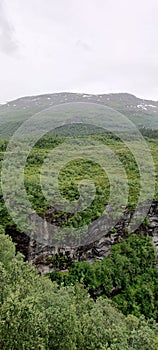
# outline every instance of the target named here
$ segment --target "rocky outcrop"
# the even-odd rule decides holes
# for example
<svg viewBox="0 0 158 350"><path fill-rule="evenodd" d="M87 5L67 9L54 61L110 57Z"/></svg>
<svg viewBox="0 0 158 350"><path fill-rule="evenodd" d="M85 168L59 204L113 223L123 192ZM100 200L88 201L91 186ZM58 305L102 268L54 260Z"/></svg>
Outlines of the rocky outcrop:
<svg viewBox="0 0 158 350"><path fill-rule="evenodd" d="M61 261L63 256L67 257L66 262L60 264L59 268L64 268L68 267L71 262L74 261L89 260L91 263L96 258L100 260L109 255L111 246L121 241L121 239L128 237L128 226L132 215L132 211L125 210L124 214L120 220L113 229L104 234L104 224L102 227L98 226L97 221L89 226L89 236L96 239L91 243L75 248L68 246L60 247L56 247L49 245L45 244L45 245L40 244L32 238L30 241L29 254L29 259L38 269L41 273L48 272L54 269L54 267L59 267L54 265L54 261L51 257L58 257L59 261ZM151 206L147 216L145 220L136 231L137 234L145 234L151 236L158 252L158 202L153 202ZM46 229L43 226L42 230ZM102 230L102 233L97 231ZM98 240L95 238L100 237ZM46 220L49 220L48 216Z"/></svg>
<svg viewBox="0 0 158 350"><path fill-rule="evenodd" d="M51 271L55 268L62 269L67 269L73 261L87 260L92 264L95 258L101 260L110 254L110 249L112 245L120 242L124 238L129 237L128 228L133 211L125 210L124 214L112 230L109 230L105 235L104 225L98 226L96 222L89 225L89 236L93 237L93 241L84 245L74 248L67 246L56 247L51 244L50 236L48 230L49 225L47 226L46 222L49 222L49 215L47 214L43 225L41 228L41 233L46 238L44 243L39 243L35 240L33 234L30 238L24 235L11 231L6 232L11 235L13 240L17 246L17 250L22 252L29 261L38 269L39 273L47 273ZM151 236L155 245L158 255L158 202L153 202L146 218L144 221L135 232L138 234L145 234ZM97 239L98 235L100 239Z"/></svg>
<svg viewBox="0 0 158 350"><path fill-rule="evenodd" d="M15 244L16 246L16 250L17 252L21 252L24 256L24 260L26 261L29 260L30 252L30 237L21 232L18 231L16 227L17 226L9 226L7 227L6 228L6 234L10 236Z"/></svg>

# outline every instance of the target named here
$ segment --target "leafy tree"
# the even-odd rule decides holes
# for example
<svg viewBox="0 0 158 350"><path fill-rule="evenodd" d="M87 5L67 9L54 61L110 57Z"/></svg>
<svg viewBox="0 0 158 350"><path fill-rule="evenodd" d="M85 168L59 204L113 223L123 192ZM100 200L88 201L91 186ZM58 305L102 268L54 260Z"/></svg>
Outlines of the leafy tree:
<svg viewBox="0 0 158 350"><path fill-rule="evenodd" d="M138 318L132 315L124 316L109 299L100 297L95 301L90 297L83 285L78 284L64 287L52 282L47 276L39 276L33 267L23 261L21 254L15 254L15 247L10 238L2 234L0 244L0 348L6 350L54 350L58 349L77 350L144 350L150 349L157 350L158 344L158 326L155 321L151 320L146 321L144 317ZM93 280L95 275L92 266L89 270L90 274L89 280L87 273L88 284L98 283L97 279ZM84 278L87 264L86 262L83 269L78 273L78 277ZM122 284L118 278L116 283Z"/></svg>
<svg viewBox="0 0 158 350"><path fill-rule="evenodd" d="M106 296L112 298L117 305L117 306L126 316L130 313L140 317L143 313L147 318L154 317L157 321L158 317L158 272L156 266L156 255L154 246L150 237L146 236L133 234L126 240L112 247L111 254L108 258L104 258L102 262L96 262L92 265L87 262L81 262L73 263L68 273L58 272L56 271L49 274L52 281L56 280L60 284L68 285L78 283L83 283L88 290L91 296L95 299L99 296Z"/></svg>

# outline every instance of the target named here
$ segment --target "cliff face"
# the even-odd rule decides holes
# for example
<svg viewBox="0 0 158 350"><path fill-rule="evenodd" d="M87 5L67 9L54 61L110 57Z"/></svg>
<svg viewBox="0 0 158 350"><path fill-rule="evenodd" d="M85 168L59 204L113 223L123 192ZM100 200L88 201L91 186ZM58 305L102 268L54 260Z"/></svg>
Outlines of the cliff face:
<svg viewBox="0 0 158 350"><path fill-rule="evenodd" d="M66 269L73 261L89 260L92 264L95 258L100 260L104 257L107 257L110 253L110 249L112 245L118 243L122 238L126 238L129 235L127 231L132 213L132 211L126 211L120 220L113 229L105 234L104 231L104 224L101 228L102 232L100 234L97 223L89 225L89 236L96 237L93 242L77 248L73 248L69 246L60 247L55 247L50 244L50 238L51 232L48 232L48 228L46 224L50 219L49 214L47 214L45 219L47 220L40 228L39 234L46 238L45 243L41 244L36 241L33 236L29 237L24 234L17 232L14 228L7 231L7 232L16 244L17 250L21 252L25 255L26 260L28 260L38 269L39 273L47 273L53 270L55 266ZM156 247L157 253L158 256L158 202L153 202L144 223L135 231L138 234L145 234L151 236ZM59 265L54 265L54 259L60 261ZM100 239L97 239L99 233Z"/></svg>

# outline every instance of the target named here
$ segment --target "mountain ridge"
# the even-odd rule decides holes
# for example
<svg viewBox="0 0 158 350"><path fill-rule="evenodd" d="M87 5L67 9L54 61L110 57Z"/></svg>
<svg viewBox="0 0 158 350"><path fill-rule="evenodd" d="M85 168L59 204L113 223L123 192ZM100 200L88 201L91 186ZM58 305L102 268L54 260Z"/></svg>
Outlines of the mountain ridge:
<svg viewBox="0 0 158 350"><path fill-rule="evenodd" d="M36 94L23 96L15 98L16 99L9 100L4 103L0 103L0 106L5 106L6 104L15 102L26 99L35 98L40 98L48 96L61 95L66 95L64 94L71 95L78 95L83 96L81 95L88 96L108 96L116 96L120 97L127 96L134 98L138 100L149 102L153 102L157 104L158 102L158 100L154 100L146 98L141 98L137 96L134 94L126 92L108 93L95 93L77 92L65 91L61 91L63 92L46 93Z"/></svg>
<svg viewBox="0 0 158 350"><path fill-rule="evenodd" d="M49 108L60 104L69 103L80 102L95 103L109 107L123 114L133 122L140 129L144 128L151 129L158 129L158 101L148 100L139 98L132 94L126 93L95 94L80 93L68 92L62 92L58 93L46 94L21 97L0 106L0 136L4 138L11 135L16 129L19 125L30 117L35 114L43 111Z"/></svg>

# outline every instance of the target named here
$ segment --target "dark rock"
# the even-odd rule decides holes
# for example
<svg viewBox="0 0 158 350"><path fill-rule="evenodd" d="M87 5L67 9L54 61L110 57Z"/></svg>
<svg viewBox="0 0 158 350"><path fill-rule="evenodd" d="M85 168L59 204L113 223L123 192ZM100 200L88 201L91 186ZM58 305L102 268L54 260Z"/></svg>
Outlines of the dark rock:
<svg viewBox="0 0 158 350"><path fill-rule="evenodd" d="M107 257L111 252L110 250L113 244L120 242L123 239L129 236L127 229L134 211L127 211L126 208L124 213L119 221L111 231L105 233L105 225L98 226L97 222L92 223L89 225L88 232L89 237L87 240L87 244L77 247L67 246L56 247L51 244L51 240L52 232L49 232L49 223L53 219L52 211L47 213L44 219L45 224L40 229L40 234L45 237L44 244L38 243L34 236L29 237L24 234L17 231L15 227L11 228L7 228L6 233L10 235L16 244L16 249L24 254L26 260L28 260L37 268L40 273L47 273L51 271L55 268L52 262L52 258L55 257L59 260L59 268L66 269L75 261L80 261L87 260L92 263L97 257L100 261L103 257ZM136 231L137 234L144 234L152 236L158 255L158 202L152 202L145 224L143 222ZM66 257L64 262L64 258L60 257ZM64 263L62 266L62 259Z"/></svg>

